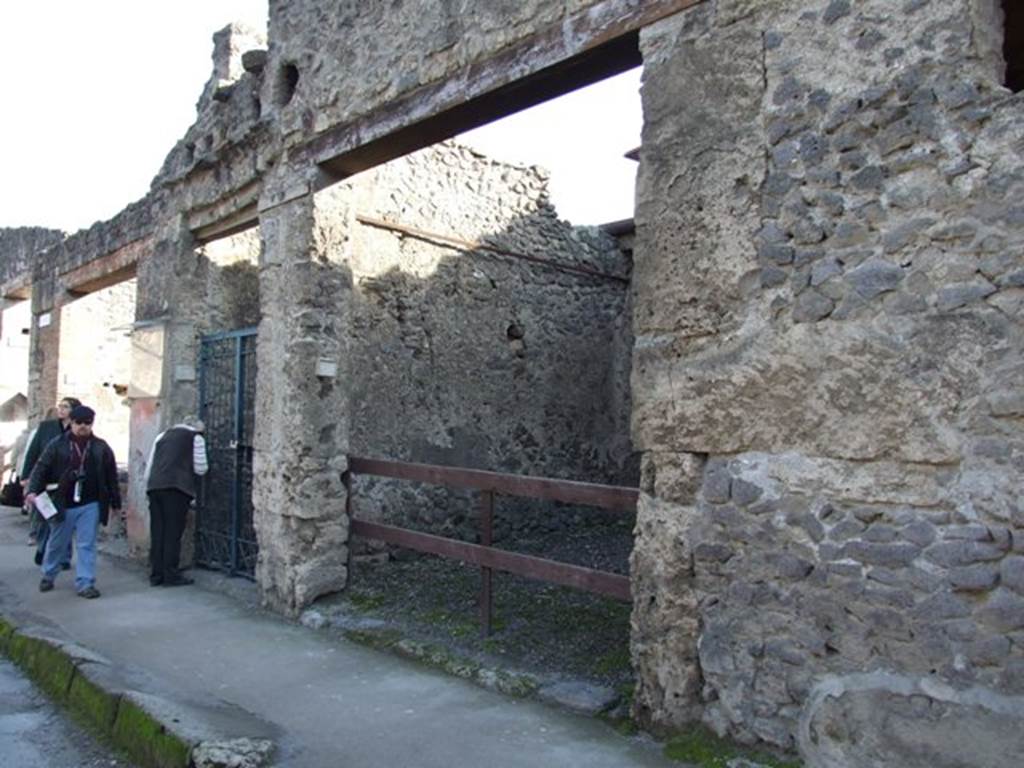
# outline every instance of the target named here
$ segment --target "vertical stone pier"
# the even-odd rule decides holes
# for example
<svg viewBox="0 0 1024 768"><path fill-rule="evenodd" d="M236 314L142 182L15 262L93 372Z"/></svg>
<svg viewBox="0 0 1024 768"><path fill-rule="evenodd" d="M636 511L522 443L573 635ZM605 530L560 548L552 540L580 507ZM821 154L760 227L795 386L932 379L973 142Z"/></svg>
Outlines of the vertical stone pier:
<svg viewBox="0 0 1024 768"><path fill-rule="evenodd" d="M292 616L318 596L343 588L347 580L348 521L345 515L346 496L341 476L346 468L349 426L346 348L352 279L346 264L345 239L349 217L338 212L345 204L329 191L315 194L305 182L269 184L260 205L260 225L263 247L260 264L261 319L257 350L259 377L257 386L253 494L254 522L261 548L256 572L266 603Z"/></svg>
<svg viewBox="0 0 1024 768"><path fill-rule="evenodd" d="M645 127L637 195L633 435L645 467L634 557L633 653L638 673L637 714L652 726L673 727L698 718L721 734L800 751L810 765L1012 765L1024 747L1017 725L1024 714L1024 506L1024 392L1022 388L1024 228L1018 200L1024 199L1024 102L1002 85L1000 5L990 0L708 3L643 30Z"/></svg>

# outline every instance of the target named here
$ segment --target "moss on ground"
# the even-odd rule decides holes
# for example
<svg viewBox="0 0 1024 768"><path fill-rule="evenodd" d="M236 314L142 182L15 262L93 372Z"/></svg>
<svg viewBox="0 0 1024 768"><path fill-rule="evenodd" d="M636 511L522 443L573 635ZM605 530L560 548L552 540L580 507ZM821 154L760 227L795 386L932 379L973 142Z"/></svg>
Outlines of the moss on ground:
<svg viewBox="0 0 1024 768"><path fill-rule="evenodd" d="M701 768L727 768L729 760L742 759L771 768L802 768L800 761L785 759L763 752L743 748L728 740L717 736L707 728L695 726L673 736L664 747L664 755L672 760L692 764Z"/></svg>
<svg viewBox="0 0 1024 768"><path fill-rule="evenodd" d="M145 710L116 693L109 692L91 680L77 668L73 659L58 646L44 639L21 634L9 620L0 617L0 650L15 663L55 702L65 707L71 715L112 747L123 752L144 768L187 768L190 764L191 745L168 730Z"/></svg>
<svg viewBox="0 0 1024 768"><path fill-rule="evenodd" d="M0 653L7 653L9 642L15 631L15 626L2 616L0 616Z"/></svg>
<svg viewBox="0 0 1024 768"><path fill-rule="evenodd" d="M67 705L71 713L78 721L100 733L108 739L111 735L121 696L117 693L109 692L93 682L78 670L72 680L67 699Z"/></svg>
<svg viewBox="0 0 1024 768"><path fill-rule="evenodd" d="M382 650L390 649L398 643L402 638L401 634L396 630L359 630L354 629L347 630L343 633L346 638L352 641L371 648Z"/></svg>
<svg viewBox="0 0 1024 768"><path fill-rule="evenodd" d="M44 640L36 638L27 638L34 646L27 669L30 675L44 692L59 703L65 703L75 672L75 667L73 661L57 647Z"/></svg>
<svg viewBox="0 0 1024 768"><path fill-rule="evenodd" d="M119 705L112 731L114 742L126 750L131 757L144 765L156 768L187 768L190 763L190 745L174 734L168 731L140 706L122 697Z"/></svg>

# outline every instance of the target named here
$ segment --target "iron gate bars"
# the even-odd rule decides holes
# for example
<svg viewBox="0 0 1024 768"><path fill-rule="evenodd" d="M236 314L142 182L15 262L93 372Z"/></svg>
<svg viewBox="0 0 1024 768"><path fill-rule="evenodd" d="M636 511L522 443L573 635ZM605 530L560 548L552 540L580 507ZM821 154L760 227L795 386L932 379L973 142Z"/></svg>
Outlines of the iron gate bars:
<svg viewBox="0 0 1024 768"><path fill-rule="evenodd" d="M632 488L395 461L350 457L344 478L347 494L346 510L350 521L350 533L431 554L458 560L481 567L480 611L482 635L489 635L491 630L492 603L491 582L494 569L609 596L627 602L631 601L630 582L627 576L492 548L494 496L500 494L565 502L635 513L639 491ZM480 492L480 545L473 544L390 525L356 519L353 515L353 475L372 475L476 490Z"/></svg>
<svg viewBox="0 0 1024 768"><path fill-rule="evenodd" d="M200 341L199 368L199 414L205 425L210 468L200 493L196 526L196 562L203 566L250 578L254 577L258 548L252 518L252 443L256 370L255 352L256 328L249 328L203 336Z"/></svg>

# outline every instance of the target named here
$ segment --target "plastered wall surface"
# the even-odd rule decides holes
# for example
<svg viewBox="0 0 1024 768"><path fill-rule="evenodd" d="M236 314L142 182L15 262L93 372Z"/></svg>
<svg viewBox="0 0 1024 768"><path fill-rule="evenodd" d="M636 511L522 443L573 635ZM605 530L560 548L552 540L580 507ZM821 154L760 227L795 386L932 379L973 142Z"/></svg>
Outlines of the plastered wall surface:
<svg viewBox="0 0 1024 768"><path fill-rule="evenodd" d="M58 381L59 397L74 396L96 411L96 433L109 443L119 464L128 464L129 426L130 408L125 398L130 377L130 331L135 309L136 285L134 280L129 280L68 303L61 308L61 330Z"/></svg>

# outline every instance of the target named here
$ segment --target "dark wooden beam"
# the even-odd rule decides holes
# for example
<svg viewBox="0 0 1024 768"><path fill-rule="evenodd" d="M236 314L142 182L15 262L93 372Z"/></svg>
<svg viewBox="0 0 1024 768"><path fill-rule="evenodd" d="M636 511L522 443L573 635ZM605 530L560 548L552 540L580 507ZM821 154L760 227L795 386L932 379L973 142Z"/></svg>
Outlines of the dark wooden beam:
<svg viewBox="0 0 1024 768"><path fill-rule="evenodd" d="M632 600L629 577L587 568L454 540L392 526L360 520L352 520L349 527L352 534L383 541L419 551L461 561L473 565L494 569L604 595L628 602Z"/></svg>
<svg viewBox="0 0 1024 768"><path fill-rule="evenodd" d="M638 43L640 30L653 22L699 4L705 0L609 0L590 7L443 80L425 85L345 124L329 129L297 149L296 155L308 163L317 163L327 174L327 181L336 181L563 94L642 64Z"/></svg>
<svg viewBox="0 0 1024 768"><path fill-rule="evenodd" d="M630 512L635 511L640 491L632 488L521 475L506 474L479 470L384 460L349 457L349 471L356 475L374 475L454 487L469 488L514 496L545 499Z"/></svg>
<svg viewBox="0 0 1024 768"><path fill-rule="evenodd" d="M136 274L139 259L153 248L151 239L147 237L130 243L112 252L105 254L69 271L60 274L59 279L64 290L74 296L82 296L133 278Z"/></svg>

